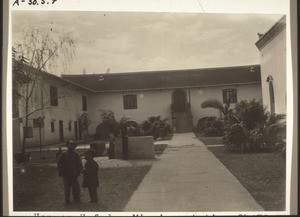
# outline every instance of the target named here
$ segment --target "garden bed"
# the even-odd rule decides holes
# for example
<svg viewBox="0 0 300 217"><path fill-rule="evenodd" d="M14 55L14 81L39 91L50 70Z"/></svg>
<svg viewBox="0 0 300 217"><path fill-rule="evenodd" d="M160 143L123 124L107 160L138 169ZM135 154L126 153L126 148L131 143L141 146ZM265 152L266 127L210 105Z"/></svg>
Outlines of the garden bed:
<svg viewBox="0 0 300 217"><path fill-rule="evenodd" d="M194 132L198 139L206 145L216 145L223 144L223 137L211 137L203 136L198 132L196 131Z"/></svg>

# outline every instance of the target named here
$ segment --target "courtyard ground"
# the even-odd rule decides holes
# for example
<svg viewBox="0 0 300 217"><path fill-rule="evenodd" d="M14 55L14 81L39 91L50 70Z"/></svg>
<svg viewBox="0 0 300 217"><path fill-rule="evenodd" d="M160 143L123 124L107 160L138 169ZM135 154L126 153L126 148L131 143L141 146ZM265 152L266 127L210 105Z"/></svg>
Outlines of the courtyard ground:
<svg viewBox="0 0 300 217"><path fill-rule="evenodd" d="M81 188L81 195L82 203L78 204L71 204L67 206L64 205L63 180L58 175L56 164L56 153L59 147L43 149L42 154L37 150L30 152L31 158L30 162L26 164L15 164L13 172L14 211L121 211L127 203L131 196L150 169L152 165L158 159L146 160L131 160L109 159L105 156L95 158L100 167L99 174L99 181L100 185L98 189L99 203L95 205L86 203L89 199L88 190L85 188ZM155 151L157 158L162 154L167 145L162 141L155 145ZM76 150L83 159L83 153L88 147L83 147ZM82 175L79 179L80 186L82 182Z"/></svg>
<svg viewBox="0 0 300 217"><path fill-rule="evenodd" d="M64 205L63 183L62 178L58 176L57 168L53 166L36 165L27 167L25 173L20 172L21 168L14 168L14 210L17 211L121 211L126 204L133 193L151 167L151 165L134 166L130 167L108 168L100 168L99 173L99 177L100 185L98 189L99 203L95 205L86 203L89 199L87 188L81 188L81 198L84 203L76 204ZM80 185L82 182L82 176L79 179Z"/></svg>
<svg viewBox="0 0 300 217"><path fill-rule="evenodd" d="M72 204L69 206L63 206L63 185L62 180L58 175L55 160L55 155L56 151L52 150L44 151L41 160L38 152L32 152L32 160L26 167L26 173L21 165L14 166L14 211L123 211L138 187L148 173L152 165L158 160L160 160L159 156L167 146L165 141L161 141L156 153L158 157L154 160L125 161L103 157L97 157L96 160L100 166L99 176L100 184L98 191L100 200L98 205L93 205L85 203L89 200L87 189L81 189L83 203L79 204ZM267 211L275 211L284 210L285 202L285 164L278 154L271 153L243 154L232 153L228 152L222 144L221 138L203 138L197 137L207 145L208 149L218 158L249 192L256 201ZM169 146L171 153L177 153L180 149ZM192 143L185 146L187 148L194 148ZM77 150L81 153L85 150ZM184 164L189 162L181 161ZM82 177L78 180L82 181ZM178 170L176 173L182 171Z"/></svg>
<svg viewBox="0 0 300 217"><path fill-rule="evenodd" d="M240 182L249 192L258 203L267 211L281 211L285 210L285 197L286 173L285 160L277 153L247 153L243 154L237 153L232 153L226 150L225 146L220 146L222 143L222 137L201 137L196 133L199 140L206 144L208 148L226 167Z"/></svg>

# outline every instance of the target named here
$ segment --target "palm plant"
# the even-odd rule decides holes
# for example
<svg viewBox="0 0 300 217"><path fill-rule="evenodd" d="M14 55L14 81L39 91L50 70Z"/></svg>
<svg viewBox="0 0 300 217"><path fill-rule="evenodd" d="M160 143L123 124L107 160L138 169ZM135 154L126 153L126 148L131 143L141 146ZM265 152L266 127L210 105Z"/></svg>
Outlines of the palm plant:
<svg viewBox="0 0 300 217"><path fill-rule="evenodd" d="M240 149L242 153L244 149L252 151L256 151L261 150L267 148L272 148L275 144L282 143L285 136L285 121L282 121L285 119L285 115L281 114L272 114L266 110L266 108L261 101L252 100L249 102L245 100L237 104L235 109L233 113L229 115L226 121L225 128L224 142L229 149Z"/></svg>
<svg viewBox="0 0 300 217"><path fill-rule="evenodd" d="M279 144L284 144L285 136L285 125L286 125L285 121L282 121L285 119L285 115L281 114L275 115L277 114L271 114L268 112L265 113L267 117L266 122L258 124L255 128L249 131L249 139L252 143L257 145L258 147L257 148L261 147L262 148L274 148Z"/></svg>
<svg viewBox="0 0 300 217"><path fill-rule="evenodd" d="M228 115L232 110L228 107L230 107L230 103L226 103L224 104L220 101L216 99L208 99L210 100L205 100L203 103L202 101L201 108L213 108L219 110L223 117L227 117L225 116Z"/></svg>

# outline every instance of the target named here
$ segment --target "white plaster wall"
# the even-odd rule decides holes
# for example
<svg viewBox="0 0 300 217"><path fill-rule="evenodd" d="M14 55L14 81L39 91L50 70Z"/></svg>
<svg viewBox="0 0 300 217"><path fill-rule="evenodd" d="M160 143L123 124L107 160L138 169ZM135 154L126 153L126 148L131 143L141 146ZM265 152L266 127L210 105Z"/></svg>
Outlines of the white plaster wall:
<svg viewBox="0 0 300 217"><path fill-rule="evenodd" d="M159 115L163 118L169 118L169 124L171 124L171 112L172 94L173 90L164 90L160 91L144 91L120 93L100 93L93 95L90 99L93 106L89 109L93 118L90 128L91 133L95 132L96 127L101 121L101 115L103 110L109 110L113 111L117 120L119 120L124 116L136 122L141 123L149 117ZM189 102L189 92L190 90L191 110L193 117L193 125L196 126L198 119L205 116L209 116L213 115L218 116L220 115L216 109L201 109L201 103L207 99L214 98L223 102L222 89L235 88L237 89L237 95L238 101L243 99L250 100L254 98L259 100L261 97L261 88L260 84L253 84L251 85L228 86L220 87L207 87L199 89L185 89L187 95L187 99ZM137 109L127 110L123 109L123 95L127 94L137 94Z"/></svg>
<svg viewBox="0 0 300 217"><path fill-rule="evenodd" d="M57 79L47 79L44 83L42 87L40 86L36 87L32 98L31 107L39 108L41 104L41 99L43 98L44 103L49 101L50 95L50 85L55 85L58 89L58 106L48 106L51 104L48 103L45 109L35 113L30 116L29 121L29 126L33 126L33 118L36 118L40 116L44 116L44 128L42 128L42 146L57 143L61 143L60 139L59 128L59 121L62 120L63 122L63 126L64 142L70 139L75 139L75 134L74 121L77 121L78 116L82 113L82 95L87 96L88 112L91 105L89 98L90 93L72 85L64 84ZM27 147L39 146L40 142L39 137L39 128L33 128L33 138L27 138L26 141ZM55 132L51 132L51 121L54 119ZM69 122L71 122L71 131L69 131Z"/></svg>
<svg viewBox="0 0 300 217"><path fill-rule="evenodd" d="M119 93L100 93L96 94L88 92L70 85L64 85L56 80L47 80L43 90L44 101L49 99L49 93L50 85L58 86L58 95L63 97L59 98L58 106L51 106L51 108L35 113L30 117L29 126L32 126L32 119L43 115L45 124L42 130L42 143L45 145L60 143L59 126L59 120L63 120L64 130L64 141L75 138L74 122L82 112L82 95L87 96L88 112L92 122L89 128L90 135L94 134L96 127L101 121L101 115L104 110L109 110L113 111L117 120L125 116L131 120L141 123L151 116L160 116L163 118L169 118L168 123L171 124L171 112L172 94L173 90L151 91L143 91ZM219 116L218 110L212 109L201 109L201 103L205 100L212 98L223 100L222 89L232 88L236 88L238 101L243 99L250 100L254 98L261 99L261 88L259 83L252 85L227 86L221 87L212 87L189 89L185 89L187 95L187 99L191 101L191 109L193 116L193 125L196 126L198 119L202 117L212 115ZM123 96L129 94L137 94L137 109L123 109ZM34 137L27 140L27 147L39 146L39 133L38 128L34 128ZM41 92L36 90L33 99L32 106L38 106L40 102ZM51 120L55 118L55 132L51 132ZM72 128L69 132L68 125L70 120Z"/></svg>
<svg viewBox="0 0 300 217"><path fill-rule="evenodd" d="M95 133L96 126L101 122L101 115L104 110L109 110L113 111L116 119L119 120L123 117L130 118L130 120L135 121L138 123L141 123L149 117L152 116L158 116L160 115L162 119L166 118L170 119L168 121L171 125L171 106L172 98L171 100L172 90L163 90L161 91L139 91L135 92L115 93L99 93L92 96L90 100L92 105L90 108L91 115L93 118L92 123L90 127L90 132ZM137 94L137 109L123 109L123 96L128 94Z"/></svg>
<svg viewBox="0 0 300 217"><path fill-rule="evenodd" d="M264 47L260 50L261 66L262 88L262 95L264 104L268 105L268 110L270 110L270 104L269 85L266 81L268 76L271 75L274 81L273 81L275 104L275 113L281 113L286 114L286 30L283 30L271 41Z"/></svg>
<svg viewBox="0 0 300 217"><path fill-rule="evenodd" d="M206 100L211 99L217 99L222 102L223 102L223 98L222 91L224 89L228 89L233 88L237 89L237 100L238 102L242 100L249 100L247 101L254 99L261 100L261 88L260 84L252 84L250 85L225 86L221 87L209 87L193 89L190 90L191 100L191 111L193 115L193 126L196 126L199 119L206 116L215 116L219 117L220 115L219 111L215 109L211 108L204 108L206 109L201 108L201 104ZM233 108L235 104L232 104L231 107Z"/></svg>

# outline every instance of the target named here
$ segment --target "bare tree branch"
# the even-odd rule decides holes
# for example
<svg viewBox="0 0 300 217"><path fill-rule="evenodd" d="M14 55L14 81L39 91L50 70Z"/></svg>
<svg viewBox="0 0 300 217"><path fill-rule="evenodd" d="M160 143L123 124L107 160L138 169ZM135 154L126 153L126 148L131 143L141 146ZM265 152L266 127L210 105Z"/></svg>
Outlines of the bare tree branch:
<svg viewBox="0 0 300 217"><path fill-rule="evenodd" d="M29 111L29 104L34 92L38 87L43 88L43 85L38 85L39 79L41 77L42 69L46 69L51 64L57 62L57 59L66 59L71 60L75 52L75 44L73 38L69 34L65 34L61 37L56 37L52 33L48 33L36 27L31 27L23 36L23 40L15 47L13 47L13 58L17 60L21 63L14 67L15 74L14 79L14 85L16 85L14 91L14 99L19 101L24 99L25 105L21 105L25 110L25 127L28 127L28 120L29 116L36 112L51 108L49 100L43 103L39 108ZM26 138L24 134L23 141L23 153L25 153ZM59 98L66 97L64 96L60 96ZM20 92L18 89L20 86ZM23 90L26 93L22 93ZM29 63L26 61L29 60Z"/></svg>

